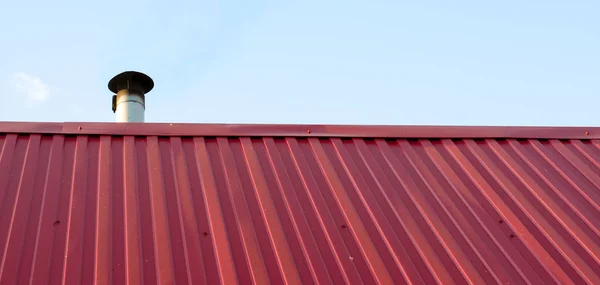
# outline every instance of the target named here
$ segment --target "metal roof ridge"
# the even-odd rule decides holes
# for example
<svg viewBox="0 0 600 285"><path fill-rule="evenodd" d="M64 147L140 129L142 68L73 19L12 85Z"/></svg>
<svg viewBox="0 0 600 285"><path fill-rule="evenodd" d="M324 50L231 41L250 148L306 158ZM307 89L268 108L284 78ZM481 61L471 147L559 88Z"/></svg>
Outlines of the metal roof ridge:
<svg viewBox="0 0 600 285"><path fill-rule="evenodd" d="M78 134L95 135L169 136L207 136L211 137L220 136L251 137L329 137L352 138L421 138L425 139L436 138L484 138L547 139L600 139L600 127L507 126L463 126L419 125L329 125L307 124L218 124L196 123L123 123L87 122L0 122L0 133L20 133L57 134L74 135Z"/></svg>

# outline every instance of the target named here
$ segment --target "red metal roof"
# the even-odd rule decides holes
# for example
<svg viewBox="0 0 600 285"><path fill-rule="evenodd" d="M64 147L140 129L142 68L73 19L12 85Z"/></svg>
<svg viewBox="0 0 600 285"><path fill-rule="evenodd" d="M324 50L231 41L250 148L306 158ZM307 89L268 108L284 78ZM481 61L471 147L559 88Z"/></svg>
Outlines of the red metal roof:
<svg viewBox="0 0 600 285"><path fill-rule="evenodd" d="M522 284L600 284L600 128L533 128L292 126L50 123L0 123L0 284L198 284Z"/></svg>

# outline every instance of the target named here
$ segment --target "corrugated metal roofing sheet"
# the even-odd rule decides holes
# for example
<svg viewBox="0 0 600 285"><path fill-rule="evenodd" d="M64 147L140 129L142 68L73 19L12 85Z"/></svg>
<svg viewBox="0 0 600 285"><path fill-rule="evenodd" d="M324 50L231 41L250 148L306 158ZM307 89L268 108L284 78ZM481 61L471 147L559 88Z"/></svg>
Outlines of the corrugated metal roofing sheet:
<svg viewBox="0 0 600 285"><path fill-rule="evenodd" d="M0 284L377 284L600 284L600 142L595 140L555 139L375 138L296 137L250 136L241 137L93 135L94 134L0 134Z"/></svg>

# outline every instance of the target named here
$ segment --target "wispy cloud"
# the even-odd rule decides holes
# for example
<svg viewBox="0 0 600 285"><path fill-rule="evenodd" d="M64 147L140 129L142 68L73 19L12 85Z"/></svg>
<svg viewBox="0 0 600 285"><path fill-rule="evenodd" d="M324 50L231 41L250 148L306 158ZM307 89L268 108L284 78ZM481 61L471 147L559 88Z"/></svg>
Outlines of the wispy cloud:
<svg viewBox="0 0 600 285"><path fill-rule="evenodd" d="M40 78L33 76L23 72L17 72L12 74L11 79L11 83L16 92L20 95L24 97L27 102L43 102L50 96L49 88Z"/></svg>
<svg viewBox="0 0 600 285"><path fill-rule="evenodd" d="M72 114L78 116L85 115L84 108L78 104L69 104L68 107L71 113Z"/></svg>

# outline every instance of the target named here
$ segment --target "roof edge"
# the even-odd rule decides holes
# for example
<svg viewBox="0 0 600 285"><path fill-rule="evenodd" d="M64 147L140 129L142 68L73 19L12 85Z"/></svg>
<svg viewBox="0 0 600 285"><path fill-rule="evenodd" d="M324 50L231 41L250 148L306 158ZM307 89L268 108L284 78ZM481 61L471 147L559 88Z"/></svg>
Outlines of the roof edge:
<svg viewBox="0 0 600 285"><path fill-rule="evenodd" d="M206 124L184 123L103 123L81 122L0 122L0 133L29 134L57 134L74 135L78 134L97 135L167 136L211 136L262 137L266 136L277 137L333 137L380 138L511 138L534 139L600 139L600 127L559 127L495 126L405 126L383 125L316 125L256 124Z"/></svg>

